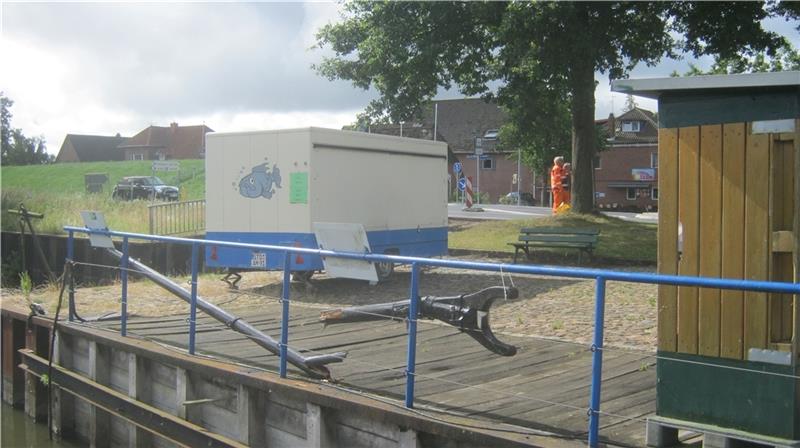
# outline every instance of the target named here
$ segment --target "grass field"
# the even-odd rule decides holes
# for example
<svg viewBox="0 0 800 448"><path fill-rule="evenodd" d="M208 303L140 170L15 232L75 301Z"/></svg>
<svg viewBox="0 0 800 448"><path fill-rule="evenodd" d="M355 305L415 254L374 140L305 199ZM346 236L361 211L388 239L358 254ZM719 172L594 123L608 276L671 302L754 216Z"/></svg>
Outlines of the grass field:
<svg viewBox="0 0 800 448"><path fill-rule="evenodd" d="M585 215L569 213L565 215L528 220L490 221L481 222L449 233L449 248L454 249L466 249L514 253L514 248L506 243L516 242L522 227L592 227L600 230L599 244L594 253L598 258L645 263L655 263L657 252L657 226L653 224L627 221L603 215ZM565 250L551 250L557 254L564 254ZM578 251L570 250L569 255L574 254Z"/></svg>
<svg viewBox="0 0 800 448"><path fill-rule="evenodd" d="M24 203L28 210L43 213L46 219L35 224L41 233L61 233L63 225L81 225L79 210L98 210L103 212L110 227L116 230L148 233L147 201L115 201L110 198L112 188L121 177L135 175L150 175L151 161L124 161L2 167L2 230L18 230L18 219L5 211ZM563 216L526 220L480 222L452 230L449 235L449 248L505 252L513 252L513 248L506 244L517 240L520 228L538 226L594 227L601 229L600 242L595 254L599 258L635 262L653 263L656 258L656 225L632 222L600 215L586 215L568 214ZM180 186L183 200L201 199L205 197L204 160L181 160L181 173L157 172L166 183ZM109 183L101 194L85 193L84 174L108 173ZM553 254L565 254L561 249ZM570 256L576 251L569 251Z"/></svg>
<svg viewBox="0 0 800 448"><path fill-rule="evenodd" d="M80 224L79 210L98 210L104 212L109 226L115 229L136 232L147 232L147 201L115 201L111 199L111 191L118 180L125 176L152 175L151 161L120 161L21 166L2 166L2 230L18 230L17 219L5 211L10 208L15 209L23 202L28 210L43 213L46 217L40 222L36 222L37 229L44 233L61 233L62 226ZM155 174L167 183L181 187L181 200L203 199L205 195L204 159L192 160L181 160L181 170L177 172L159 172ZM109 180L102 193L90 194L85 192L84 176L88 173L107 173Z"/></svg>

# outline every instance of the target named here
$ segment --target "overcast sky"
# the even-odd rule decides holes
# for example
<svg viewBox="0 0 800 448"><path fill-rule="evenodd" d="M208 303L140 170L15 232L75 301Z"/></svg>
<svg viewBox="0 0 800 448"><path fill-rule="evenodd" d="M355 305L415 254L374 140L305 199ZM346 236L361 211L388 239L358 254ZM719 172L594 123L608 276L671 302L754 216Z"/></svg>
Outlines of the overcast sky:
<svg viewBox="0 0 800 448"><path fill-rule="evenodd" d="M327 53L312 49L316 29L338 18L337 3L175 3L171 4L11 3L0 1L1 23L0 54L4 63L0 72L0 89L14 101L12 124L29 136L44 136L50 153L57 153L66 133L130 136L151 124L165 126L174 121L184 125L205 123L216 131L225 131L314 126L338 128L351 122L373 96L342 81L331 82L317 75L310 67ZM618 114L626 101L624 95L610 93L607 77L598 75L597 117L606 117L612 109ZM668 61L656 67L637 69L631 77L667 76L675 69L682 72L688 68L686 61ZM791 38L797 47L800 43L796 29L777 20L768 26ZM655 102L637 99L640 106L655 110ZM461 97L457 92L441 92L440 98Z"/></svg>

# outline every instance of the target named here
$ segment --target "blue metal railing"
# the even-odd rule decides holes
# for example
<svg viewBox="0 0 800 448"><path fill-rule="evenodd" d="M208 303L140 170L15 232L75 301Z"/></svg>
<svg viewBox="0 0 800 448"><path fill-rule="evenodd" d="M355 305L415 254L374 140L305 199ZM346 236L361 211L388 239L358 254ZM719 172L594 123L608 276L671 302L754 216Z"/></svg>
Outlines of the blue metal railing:
<svg viewBox="0 0 800 448"><path fill-rule="evenodd" d="M588 440L589 446L596 447L599 442L605 302L605 287L607 281L614 281L739 290L789 294L800 294L800 283L791 283L654 274L615 271L599 269L571 268L479 262L332 251L328 250L281 246L238 243L226 241L202 240L111 231L101 231L80 227L65 226L68 237L67 262L73 262L73 233L100 234L123 238L123 257L120 264L124 274L127 261L127 244L129 238L153 241L162 241L192 245L192 283L189 351L194 354L195 344L195 320L197 293L198 248L202 246L214 246L272 251L284 254L281 333L280 342L280 376L286 378L286 351L288 340L290 266L292 254L303 254L377 262L388 262L411 265L412 271L409 294L408 339L405 404L409 408L413 408L414 394L419 273L421 266L456 268L460 269L591 279L595 279L595 322L594 327L591 382L588 413L590 418ZM123 281L121 333L126 335L127 276L121 276ZM70 294L71 305L74 298L72 288Z"/></svg>

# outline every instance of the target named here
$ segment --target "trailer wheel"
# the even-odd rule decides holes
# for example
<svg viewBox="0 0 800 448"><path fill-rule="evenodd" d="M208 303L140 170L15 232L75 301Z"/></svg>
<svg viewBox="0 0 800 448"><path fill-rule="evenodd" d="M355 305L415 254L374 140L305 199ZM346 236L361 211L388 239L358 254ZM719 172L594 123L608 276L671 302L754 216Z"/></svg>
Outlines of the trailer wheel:
<svg viewBox="0 0 800 448"><path fill-rule="evenodd" d="M291 281L296 282L300 282L305 283L309 281L313 276L315 271L291 271Z"/></svg>
<svg viewBox="0 0 800 448"><path fill-rule="evenodd" d="M388 262L378 262L375 264L376 268L378 277L380 281L388 280L392 274L394 270L394 263Z"/></svg>

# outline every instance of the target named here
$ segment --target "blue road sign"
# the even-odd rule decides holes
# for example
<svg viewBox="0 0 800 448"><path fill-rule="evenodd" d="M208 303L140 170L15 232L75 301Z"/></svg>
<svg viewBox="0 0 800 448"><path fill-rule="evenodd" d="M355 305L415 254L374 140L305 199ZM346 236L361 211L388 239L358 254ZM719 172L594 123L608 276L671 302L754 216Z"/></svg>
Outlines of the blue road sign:
<svg viewBox="0 0 800 448"><path fill-rule="evenodd" d="M491 156L489 155L480 155L480 156L473 154L469 154L471 155L467 155L467 158L473 160L478 159L476 158L480 157L480 160L487 160L491 158Z"/></svg>
<svg viewBox="0 0 800 448"><path fill-rule="evenodd" d="M466 187L466 178L463 177L458 180L458 187L459 191L465 191Z"/></svg>
<svg viewBox="0 0 800 448"><path fill-rule="evenodd" d="M453 170L456 174L457 173L461 172L462 168L462 164L459 162L455 162L453 165Z"/></svg>

